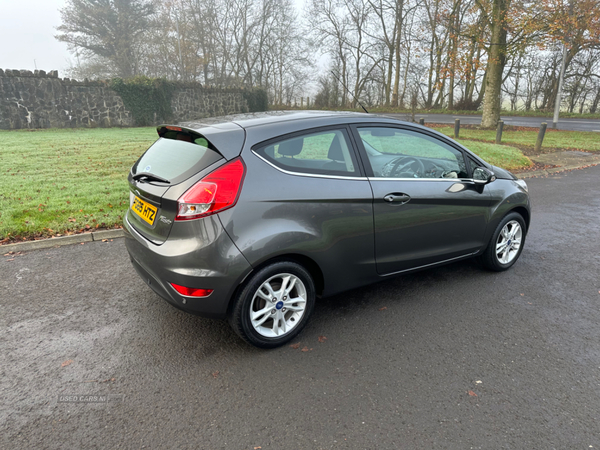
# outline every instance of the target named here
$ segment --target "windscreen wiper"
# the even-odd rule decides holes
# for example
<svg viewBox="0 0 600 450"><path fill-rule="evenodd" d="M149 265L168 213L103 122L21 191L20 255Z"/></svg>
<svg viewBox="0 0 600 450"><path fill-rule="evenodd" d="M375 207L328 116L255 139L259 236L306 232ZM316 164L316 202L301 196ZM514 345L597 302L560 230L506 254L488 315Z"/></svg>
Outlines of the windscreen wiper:
<svg viewBox="0 0 600 450"><path fill-rule="evenodd" d="M133 180L145 182L155 181L163 183L170 184L170 181L156 175L146 172L141 172L134 175L132 176Z"/></svg>

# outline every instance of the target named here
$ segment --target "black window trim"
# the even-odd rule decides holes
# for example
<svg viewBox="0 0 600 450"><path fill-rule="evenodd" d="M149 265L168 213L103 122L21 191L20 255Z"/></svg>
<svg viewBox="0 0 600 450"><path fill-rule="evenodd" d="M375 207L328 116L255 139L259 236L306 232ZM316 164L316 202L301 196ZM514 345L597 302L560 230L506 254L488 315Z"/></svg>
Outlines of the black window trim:
<svg viewBox="0 0 600 450"><path fill-rule="evenodd" d="M338 124L321 127L316 127L277 136L260 142L251 146L252 153L268 164L280 171L287 174L312 177L357 180L366 180L367 176L366 171L351 130L348 124ZM319 169L306 169L300 168L284 167L265 154L261 154L261 150L276 143L297 137L309 135L329 131L341 131L345 136L351 158L355 168L357 169L355 173L334 171Z"/></svg>

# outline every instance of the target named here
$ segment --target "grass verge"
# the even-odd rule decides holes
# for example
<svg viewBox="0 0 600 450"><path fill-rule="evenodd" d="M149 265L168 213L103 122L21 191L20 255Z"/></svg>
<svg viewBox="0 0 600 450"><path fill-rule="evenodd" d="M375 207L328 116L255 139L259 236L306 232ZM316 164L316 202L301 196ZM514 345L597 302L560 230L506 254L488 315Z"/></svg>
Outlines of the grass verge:
<svg viewBox="0 0 600 450"><path fill-rule="evenodd" d="M131 166L141 154L157 137L155 128L107 129L68 129L0 131L2 165L0 171L0 242L7 242L16 239L38 237L61 234L70 234L96 228L112 228L121 224L123 216L129 205L129 198L126 177Z"/></svg>
<svg viewBox="0 0 600 450"><path fill-rule="evenodd" d="M154 127L141 128L21 130L17 131L0 131L0 157L2 161L0 172L0 244L18 240L77 233L88 230L119 227L129 204L128 184L126 180L129 168L157 137ZM509 169L529 166L531 162L516 148L460 139L464 145L491 163Z"/></svg>
<svg viewBox="0 0 600 450"><path fill-rule="evenodd" d="M457 139L460 143L492 165L504 168L508 170L524 169L532 165L531 160L527 157L517 148L505 145L498 145L491 143L461 139Z"/></svg>
<svg viewBox="0 0 600 450"><path fill-rule="evenodd" d="M594 132L570 131L563 131L547 129L543 143L542 151L556 151L556 149L571 150L596 151L600 151L600 133ZM537 139L538 131L519 127L505 127L502 137L502 143L515 145L533 148ZM467 127L461 127L460 132L461 139L472 139L490 142L495 142L496 130L486 130ZM432 128L451 137L454 137L454 126L437 126Z"/></svg>

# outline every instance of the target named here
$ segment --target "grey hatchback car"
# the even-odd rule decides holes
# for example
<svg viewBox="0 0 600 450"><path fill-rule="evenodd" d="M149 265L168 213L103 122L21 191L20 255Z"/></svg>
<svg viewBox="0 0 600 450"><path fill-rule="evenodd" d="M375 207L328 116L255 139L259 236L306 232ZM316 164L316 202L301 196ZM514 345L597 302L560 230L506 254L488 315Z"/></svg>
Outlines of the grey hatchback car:
<svg viewBox="0 0 600 450"><path fill-rule="evenodd" d="M456 142L426 127L370 114L327 112L269 112L225 117L158 128L159 139L136 161L129 174L130 206L124 220L127 247L134 267L148 286L176 308L207 317L228 319L235 332L253 345L265 348L280 346L295 337L308 322L317 297L325 297L400 274L477 256L486 268L500 272L513 266L521 253L530 221L530 202L526 183L506 171L487 163Z"/></svg>

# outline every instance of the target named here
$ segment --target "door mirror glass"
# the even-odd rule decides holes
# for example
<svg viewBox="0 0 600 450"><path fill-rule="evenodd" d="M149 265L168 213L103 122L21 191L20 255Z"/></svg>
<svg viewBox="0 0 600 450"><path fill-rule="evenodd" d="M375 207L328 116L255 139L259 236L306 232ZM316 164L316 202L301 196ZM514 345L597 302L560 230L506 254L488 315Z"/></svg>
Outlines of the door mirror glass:
<svg viewBox="0 0 600 450"><path fill-rule="evenodd" d="M476 167L473 171L473 181L478 184L486 184L491 182L495 180L496 178L493 172L486 168L482 167Z"/></svg>

